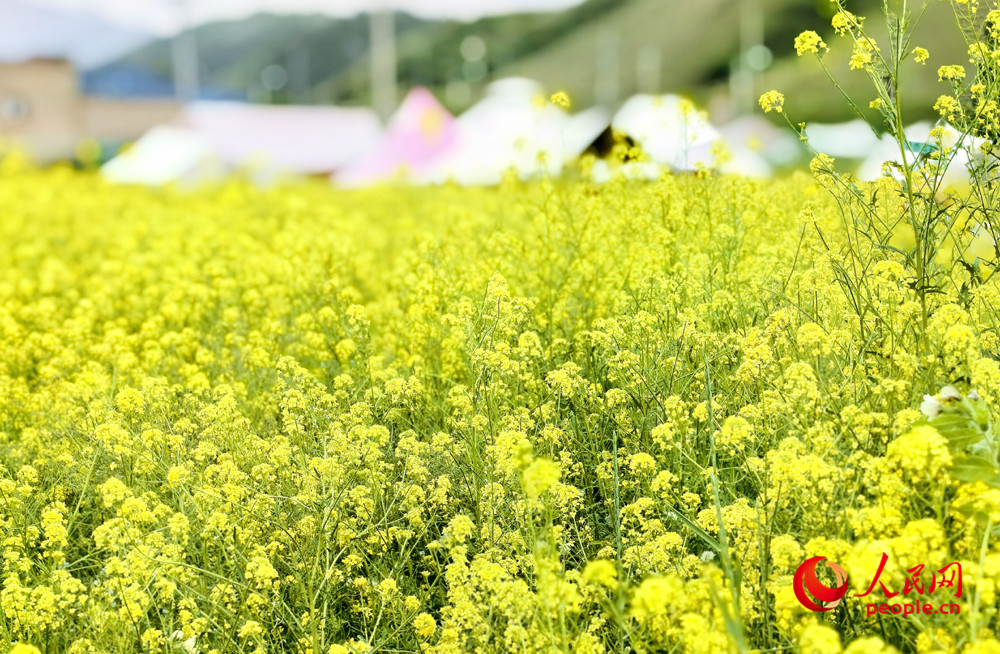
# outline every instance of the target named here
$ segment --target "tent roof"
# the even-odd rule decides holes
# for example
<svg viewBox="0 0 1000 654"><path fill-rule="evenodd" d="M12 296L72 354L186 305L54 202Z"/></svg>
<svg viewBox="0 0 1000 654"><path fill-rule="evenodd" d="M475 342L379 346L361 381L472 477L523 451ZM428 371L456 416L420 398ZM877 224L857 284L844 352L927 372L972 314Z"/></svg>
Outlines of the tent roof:
<svg viewBox="0 0 1000 654"><path fill-rule="evenodd" d="M129 184L161 185L167 183L215 176L221 172L221 164L214 155L212 148L194 131L186 128L171 126L157 126L146 133L129 148L102 165L101 172L104 178L111 182Z"/></svg>
<svg viewBox="0 0 1000 654"><path fill-rule="evenodd" d="M388 179L406 170L420 170L436 157L454 147L457 141L457 131L454 117L441 105L430 91L421 86L411 90L391 118L380 140L369 153L344 168L335 175L335 182L349 186L360 185Z"/></svg>
<svg viewBox="0 0 1000 654"><path fill-rule="evenodd" d="M377 116L371 109L321 106L270 106L228 102L196 102L186 108L182 123L197 133L229 164L257 163L270 167L302 173L329 173L342 167L373 147L382 131Z"/></svg>
<svg viewBox="0 0 1000 654"><path fill-rule="evenodd" d="M450 180L470 185L499 183L507 170L513 169L522 177L529 177L540 172L559 173L566 157L578 155L580 150L572 151L585 137L574 133L571 121L565 112L549 102L535 82L518 77L496 81L488 87L487 96L456 119L457 143L413 177L417 182L438 183ZM581 123L583 133L590 129Z"/></svg>
<svg viewBox="0 0 1000 654"><path fill-rule="evenodd" d="M811 146L817 151L834 157L853 158L865 158L878 143L879 139L866 122L860 119L856 119L848 122L832 124L811 123L806 126L806 135Z"/></svg>
<svg viewBox="0 0 1000 654"><path fill-rule="evenodd" d="M630 97L612 119L612 127L628 134L654 162L665 164L677 169L690 170L701 160L693 154L698 146L709 145L719 138L719 132L693 104L677 95L647 95L641 94Z"/></svg>

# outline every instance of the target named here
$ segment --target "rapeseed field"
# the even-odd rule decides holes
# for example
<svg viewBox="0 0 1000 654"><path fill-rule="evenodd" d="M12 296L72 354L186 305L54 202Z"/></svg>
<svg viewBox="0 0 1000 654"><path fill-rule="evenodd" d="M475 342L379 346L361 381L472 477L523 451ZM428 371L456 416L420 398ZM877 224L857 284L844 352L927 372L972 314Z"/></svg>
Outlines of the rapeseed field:
<svg viewBox="0 0 1000 654"><path fill-rule="evenodd" d="M8 156L0 174L0 520L0 636L18 652L294 652L299 654L513 652L997 652L1000 544L989 536L1000 521L1000 494L989 474L996 457L991 411L1000 399L999 283L984 267L960 265L963 252L944 253L950 273L933 294L913 287L896 249L867 246L863 271L845 248L860 248L822 179L803 174L759 183L709 174L664 177L659 182L511 181L496 189L390 188L345 192L308 182L262 191L240 181L196 192L112 187L86 171L33 169ZM817 555L840 567L851 590L836 611L810 610L796 595L796 570ZM893 605L933 600L935 611L903 615ZM828 591L842 580L821 562L818 579ZM954 562L962 570L949 586L940 570ZM877 600L891 606L872 615L863 602Z"/></svg>

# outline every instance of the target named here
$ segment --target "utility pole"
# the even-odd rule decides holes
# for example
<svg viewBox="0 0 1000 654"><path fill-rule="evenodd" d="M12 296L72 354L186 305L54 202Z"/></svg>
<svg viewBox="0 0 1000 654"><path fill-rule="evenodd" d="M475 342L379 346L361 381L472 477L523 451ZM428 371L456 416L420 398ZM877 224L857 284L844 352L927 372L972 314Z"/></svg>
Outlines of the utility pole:
<svg viewBox="0 0 1000 654"><path fill-rule="evenodd" d="M620 39L617 32L610 30L603 30L597 35L594 96L597 103L608 107L615 107L620 97L620 61L619 57L620 45Z"/></svg>
<svg viewBox="0 0 1000 654"><path fill-rule="evenodd" d="M193 23L190 16L189 0L174 0L177 11L179 29L172 41L172 71L175 94L178 100L185 103L189 102L197 98L199 85L197 45L193 31Z"/></svg>
<svg viewBox="0 0 1000 654"><path fill-rule="evenodd" d="M739 19L739 55L731 62L730 85L730 102L735 115L753 112L756 71L750 60L755 49L763 48L764 38L764 14L759 0L742 0L738 3Z"/></svg>
<svg viewBox="0 0 1000 654"><path fill-rule="evenodd" d="M658 94L661 89L661 72L662 54L658 47L648 45L641 48L637 54L636 67L636 84L638 92L648 94Z"/></svg>
<svg viewBox="0 0 1000 654"><path fill-rule="evenodd" d="M286 62L289 75L289 94L291 101L295 104L311 104L313 100L312 95L310 68L311 64L309 52L306 47L300 45L286 56Z"/></svg>
<svg viewBox="0 0 1000 654"><path fill-rule="evenodd" d="M371 94L373 107L383 120L387 120L396 107L397 75L394 18L393 11L384 5L380 7L374 7L369 15L370 31Z"/></svg>

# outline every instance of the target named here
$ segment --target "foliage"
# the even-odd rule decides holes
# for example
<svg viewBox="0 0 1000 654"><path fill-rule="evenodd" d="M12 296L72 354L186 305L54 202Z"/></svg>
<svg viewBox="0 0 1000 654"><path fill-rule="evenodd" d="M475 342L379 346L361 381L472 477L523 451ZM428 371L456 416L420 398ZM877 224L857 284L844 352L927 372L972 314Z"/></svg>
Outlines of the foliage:
<svg viewBox="0 0 1000 654"><path fill-rule="evenodd" d="M852 177L836 172L834 159L817 151L810 167L836 199L845 222L848 266L837 273L861 323L871 318L870 299L877 290L870 282L869 271L888 262L898 262L903 268L900 280L914 290L919 298L918 347L925 348L928 321L934 310L929 297L954 287L966 295L991 275L1000 260L998 233L992 215L1000 201L995 150L998 115L997 32L1000 15L992 1L981 12L976 1L960 0L953 4L957 32L967 44L969 60L976 68L968 78L963 65L949 64L937 68L937 78L951 89L939 97L933 108L941 117L924 141L915 141L904 127L910 107L903 100L903 90L913 81L904 75L904 65L909 59L923 66L931 56L929 50L913 42L914 33L931 3L885 2L882 9L888 36L883 42L873 37L869 20L851 12L841 0L837 0L831 27L851 46L850 68L867 76L875 97L866 105L877 112L877 119L868 121L876 135L883 133L897 146L897 156L883 164L882 176L874 186L859 185ZM798 55L814 54L836 89L862 119L868 120L861 101L844 90L824 63L830 49L814 31L805 31L794 41ZM760 96L761 108L780 112L806 142L805 123L795 126L783 107L784 97L775 90Z"/></svg>

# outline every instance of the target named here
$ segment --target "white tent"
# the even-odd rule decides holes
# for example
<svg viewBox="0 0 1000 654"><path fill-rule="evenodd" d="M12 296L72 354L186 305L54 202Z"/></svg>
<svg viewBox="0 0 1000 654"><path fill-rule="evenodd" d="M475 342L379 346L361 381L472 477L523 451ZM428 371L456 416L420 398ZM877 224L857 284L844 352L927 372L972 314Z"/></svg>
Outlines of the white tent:
<svg viewBox="0 0 1000 654"><path fill-rule="evenodd" d="M698 164L710 165L712 161L711 146L720 136L718 130L710 124L703 112L699 111L688 101L676 95L636 95L627 100L611 121L613 128L624 132L636 141L653 162L666 165L678 170L694 170Z"/></svg>
<svg viewBox="0 0 1000 654"><path fill-rule="evenodd" d="M757 151L738 142L731 142L721 135L713 144L700 144L690 149L690 160L703 162L715 166L721 173L756 178L769 178L773 173L773 169L770 163ZM717 148L722 150L724 154L720 161Z"/></svg>
<svg viewBox="0 0 1000 654"><path fill-rule="evenodd" d="M848 122L833 124L812 123L807 125L805 132L810 146L817 151L838 158L848 158L859 159L867 157L877 145L879 139L867 122L859 118Z"/></svg>
<svg viewBox="0 0 1000 654"><path fill-rule="evenodd" d="M132 146L103 165L101 169L102 176L110 182L125 184L160 185L175 182L191 183L219 179L226 169L209 144L194 131L183 127L159 126L152 129L135 142Z"/></svg>
<svg viewBox="0 0 1000 654"><path fill-rule="evenodd" d="M583 153L608 126L612 115L610 111L604 107L598 105L573 115L568 116L563 131L563 143L566 157L577 157Z"/></svg>
<svg viewBox="0 0 1000 654"><path fill-rule="evenodd" d="M773 166L791 165L804 156L805 148L790 128L776 126L761 116L752 114L742 116L724 125L718 127L724 141L729 147L739 150L748 150L759 155L764 161Z"/></svg>
<svg viewBox="0 0 1000 654"><path fill-rule="evenodd" d="M376 114L371 109L322 106L273 106L228 102L196 102L186 108L182 123L193 130L211 146L226 163L234 166L248 164L281 172L304 174L328 174L344 166L375 146L381 134L381 125Z"/></svg>
<svg viewBox="0 0 1000 654"><path fill-rule="evenodd" d="M457 118L457 144L414 175L414 180L423 183L440 183L452 180L463 185L486 185L498 183L511 168L523 179L543 173L554 174L561 172L566 158L578 155L603 128L596 119L596 114L587 114L575 122L561 109L549 102L535 82L520 78L510 78L495 82L488 87L486 97Z"/></svg>
<svg viewBox="0 0 1000 654"><path fill-rule="evenodd" d="M969 178L968 165L973 158L982 157L977 148L982 144L982 139L967 136L958 148L960 133L953 127L945 124L942 145L949 148L957 148L942 176L942 186L947 187L967 182ZM874 181L882 175L884 163L892 161L899 162L901 158L900 146L896 139L888 134L884 134L858 168L857 177L865 181ZM926 121L922 121L903 128L907 140L916 144L933 142L929 134L934 125ZM910 160L917 155L911 151L906 154Z"/></svg>
<svg viewBox="0 0 1000 654"><path fill-rule="evenodd" d="M740 120L721 128L712 125L704 112L698 109L689 101L675 95L636 95L629 99L613 118L612 128L630 136L648 157L650 161L642 163L630 162L620 169L628 177L656 178L661 174L663 166L680 171L691 171L700 166L717 166L721 172L754 177L769 177L773 172L772 163L765 157L762 142L755 148L752 142L756 133L766 137L758 139L773 148L775 144L786 146L787 142L765 120L763 128L758 121ZM595 168L595 178L599 180L611 175L602 163ZM794 156L794 150L790 155L786 152L778 153L777 159L783 156ZM725 153L720 161L719 153Z"/></svg>

